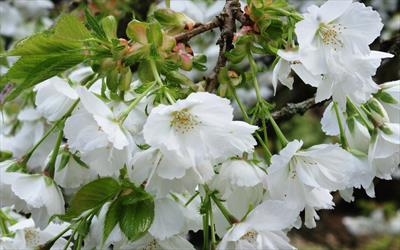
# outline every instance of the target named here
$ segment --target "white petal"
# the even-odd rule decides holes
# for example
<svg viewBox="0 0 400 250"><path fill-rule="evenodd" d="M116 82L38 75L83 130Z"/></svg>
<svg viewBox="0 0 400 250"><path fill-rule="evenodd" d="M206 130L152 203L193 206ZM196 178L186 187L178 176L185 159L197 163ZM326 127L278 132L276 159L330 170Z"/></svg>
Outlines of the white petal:
<svg viewBox="0 0 400 250"><path fill-rule="evenodd" d="M184 217L182 216L182 212L179 204L168 198L164 198L155 200L155 214L154 218L153 223L148 231L152 234L151 235L158 239L163 240L181 232L184 226Z"/></svg>

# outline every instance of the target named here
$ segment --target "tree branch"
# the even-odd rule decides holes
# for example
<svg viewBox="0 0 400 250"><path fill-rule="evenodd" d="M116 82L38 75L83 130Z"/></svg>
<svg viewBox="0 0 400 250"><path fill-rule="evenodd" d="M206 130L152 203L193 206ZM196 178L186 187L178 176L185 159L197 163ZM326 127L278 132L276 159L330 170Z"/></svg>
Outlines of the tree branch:
<svg viewBox="0 0 400 250"><path fill-rule="evenodd" d="M295 104L291 103L287 104L286 106L279 110L272 113L272 117L276 120L281 120L285 119L290 118L296 114L303 114L308 110L314 107L322 105L325 102L315 103L315 96L304 101Z"/></svg>
<svg viewBox="0 0 400 250"><path fill-rule="evenodd" d="M177 43L178 42L186 42L195 36L199 35L200 34L213 29L222 25L222 21L220 16L216 16L213 20L207 23L203 24L198 24L191 30L190 31L179 34L174 37Z"/></svg>
<svg viewBox="0 0 400 250"><path fill-rule="evenodd" d="M206 91L211 92L217 88L218 84L217 78L219 73L220 69L226 65L227 59L224 52L231 50L233 47L233 37L236 30L236 26L235 21L234 14L239 8L240 10L240 5L239 0L226 0L224 8L220 16L222 20L221 35L217 43L220 46L218 59L216 65L213 70L213 72L210 77L206 78L207 85L206 86Z"/></svg>

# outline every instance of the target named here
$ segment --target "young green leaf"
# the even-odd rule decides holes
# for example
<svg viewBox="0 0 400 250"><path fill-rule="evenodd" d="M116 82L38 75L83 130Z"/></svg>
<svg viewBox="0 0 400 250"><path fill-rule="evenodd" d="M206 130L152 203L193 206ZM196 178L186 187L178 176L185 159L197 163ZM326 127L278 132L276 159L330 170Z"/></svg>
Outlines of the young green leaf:
<svg viewBox="0 0 400 250"><path fill-rule="evenodd" d="M72 218L76 217L80 215L84 212L90 209L101 207L104 203L110 200L116 196L120 191L120 185L117 181L109 177L98 179L87 184L80 189L71 200L70 207L67 212L65 216L67 218Z"/></svg>
<svg viewBox="0 0 400 250"><path fill-rule="evenodd" d="M13 82L16 86L5 99L6 101L10 101L20 94L24 90L31 87L64 71L82 62L86 57L82 54L57 54L53 55L41 55L23 56L17 61L3 77L0 81L0 83Z"/></svg>
<svg viewBox="0 0 400 250"><path fill-rule="evenodd" d="M154 201L151 197L150 199L138 200L138 201L128 205L122 206L121 216L119 218L119 224L122 231L126 236L130 240L135 240L143 236L147 232L151 225L153 221L154 217Z"/></svg>
<svg viewBox="0 0 400 250"><path fill-rule="evenodd" d="M118 223L120 217L121 211L121 203L119 199L118 199L114 201L113 201L109 207L105 217L103 235L103 243L105 242L112 231Z"/></svg>
<svg viewBox="0 0 400 250"><path fill-rule="evenodd" d="M56 37L65 39L70 40L75 40L79 41L91 38L91 34L82 22L76 17L77 16L64 14L59 19L54 28L54 33Z"/></svg>
<svg viewBox="0 0 400 250"><path fill-rule="evenodd" d="M108 40L105 32L102 27L99 23L94 16L93 17L87 9L85 11L85 16L87 23L87 24L92 31L93 31L94 35L100 39L101 40Z"/></svg>

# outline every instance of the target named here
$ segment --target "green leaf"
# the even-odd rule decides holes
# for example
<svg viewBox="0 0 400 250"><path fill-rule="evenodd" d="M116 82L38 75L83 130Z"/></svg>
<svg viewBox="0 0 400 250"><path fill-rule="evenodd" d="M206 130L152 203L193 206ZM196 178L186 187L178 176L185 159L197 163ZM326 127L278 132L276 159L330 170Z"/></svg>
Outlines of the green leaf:
<svg viewBox="0 0 400 250"><path fill-rule="evenodd" d="M82 50L82 43L77 41L66 40L62 38L56 37L48 31L46 32L39 33L27 38L22 40L16 44L15 48L7 53L7 55L12 56L21 56L42 55L46 55L50 56L58 54L76 53L80 53Z"/></svg>
<svg viewBox="0 0 400 250"><path fill-rule="evenodd" d="M77 217L87 210L101 207L105 203L113 198L119 193L121 188L118 182L112 178L107 177L98 179L87 184L80 189L71 200L70 207L64 217L68 219L72 218Z"/></svg>
<svg viewBox="0 0 400 250"><path fill-rule="evenodd" d="M105 32L101 25L99 23L94 16L93 17L87 9L85 9L85 16L87 23L87 24L92 31L93 31L94 35L100 39L101 40L108 40Z"/></svg>
<svg viewBox="0 0 400 250"><path fill-rule="evenodd" d="M65 39L70 40L83 40L91 38L91 35L89 31L81 21L76 17L77 16L64 14L60 18L56 24L54 28L54 33L56 37Z"/></svg>
<svg viewBox="0 0 400 250"><path fill-rule="evenodd" d="M85 56L81 54L57 54L53 55L41 55L23 56L11 67L1 80L1 83L11 82L17 85L4 100L10 101L20 94L24 90L31 87L64 71L82 62L85 58Z"/></svg>
<svg viewBox="0 0 400 250"><path fill-rule="evenodd" d="M147 232L151 225L153 221L154 217L154 201L151 197L151 199L138 200L138 201L128 205L122 206L121 216L119 218L119 224L122 231L128 239L133 241L143 236Z"/></svg>
<svg viewBox="0 0 400 250"><path fill-rule="evenodd" d="M111 204L107 211L104 223L103 238L103 243L106 241L109 235L118 223L120 217L121 211L121 207L120 203L121 203L119 199L118 199L111 203Z"/></svg>

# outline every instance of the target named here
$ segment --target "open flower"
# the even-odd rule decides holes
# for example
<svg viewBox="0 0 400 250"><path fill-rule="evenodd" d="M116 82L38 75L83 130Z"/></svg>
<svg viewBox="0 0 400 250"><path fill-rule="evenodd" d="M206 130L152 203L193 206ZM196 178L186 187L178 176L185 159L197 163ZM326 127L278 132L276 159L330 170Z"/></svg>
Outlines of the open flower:
<svg viewBox="0 0 400 250"><path fill-rule="evenodd" d="M252 136L257 127L248 124L240 121L232 121L233 117L233 109L229 104L229 100L207 93L193 93L184 100L178 100L174 105L160 105L152 110L144 127L144 136L145 140L148 144L161 150L175 151L179 156L189 158L194 166L203 160L220 161L229 157L252 151L256 142Z"/></svg>
<svg viewBox="0 0 400 250"><path fill-rule="evenodd" d="M303 63L307 69L312 70L312 74L325 74L329 68L330 56L336 53L348 53L347 57L353 54L369 54L369 45L378 37L383 26L379 14L375 11L361 3L353 3L352 0L345 0L341 1L329 0L320 7L313 5L308 8L308 13L304 14L304 19L296 24L296 34L297 36Z"/></svg>
<svg viewBox="0 0 400 250"><path fill-rule="evenodd" d="M217 247L218 250L233 249L231 250L252 249L296 249L288 243L289 239L282 230L289 228L295 221L298 215L297 209L288 205L281 201L267 200L259 205L252 211L249 213L245 220L232 226Z"/></svg>
<svg viewBox="0 0 400 250"><path fill-rule="evenodd" d="M51 240L64 230L68 225L67 223L57 224L52 222L43 230L36 228L33 219L24 219L9 227L10 232L14 233L14 237L5 237L0 239L0 249L37 249L41 245L45 244L47 241ZM68 241L61 237L56 241L52 247L52 249L63 249ZM71 235L68 231L64 236Z"/></svg>
<svg viewBox="0 0 400 250"><path fill-rule="evenodd" d="M131 180L138 185L145 183L146 191L153 193L158 197L163 197L172 192L182 193L186 191L192 193L197 185L211 179L214 173L211 163L207 161L197 165L193 166L189 159L181 157L172 151L169 151L164 154L159 150L155 148L150 148L143 151L137 152L134 156L131 164L133 168L129 168L128 172Z"/></svg>
<svg viewBox="0 0 400 250"><path fill-rule="evenodd" d="M315 211L322 208L327 209L333 208L332 196L330 194L331 191L342 190L353 186L352 179L358 173L359 169L356 164L356 159L351 154L344 150L338 145L323 144L314 146L306 150L300 150L303 143L296 140L289 143L279 154L273 156L271 165L268 169L268 173L266 180L269 194L272 199L280 199L296 203L301 210L305 209L305 226L314 228L315 224L314 218L319 218Z"/></svg>
<svg viewBox="0 0 400 250"><path fill-rule="evenodd" d="M27 174L12 172L3 172L2 175L1 181L4 185L8 185L11 190L15 200L16 210L32 213L32 218L35 222L36 225L42 229L46 227L48 224L50 217L56 214L64 214L64 199L60 190L53 180L45 176L36 174L31 175Z"/></svg>
<svg viewBox="0 0 400 250"><path fill-rule="evenodd" d="M258 165L244 160L229 160L224 162L219 170L219 173L211 182L209 187L218 190L222 200L225 200L226 205L232 214L238 218L242 218L248 211L249 207L253 207L260 203L264 194L263 182L266 174L262 171Z"/></svg>
<svg viewBox="0 0 400 250"><path fill-rule="evenodd" d="M79 151L81 159L97 172L100 176L107 176L118 175L119 169L131 160L131 156L136 146L130 133L121 127L117 120L117 117L105 103L85 88L79 87L77 91L82 104L66 121L64 129L65 136L68 140L68 145L71 150Z"/></svg>
<svg viewBox="0 0 400 250"><path fill-rule="evenodd" d="M32 107L26 107L18 113L17 119L20 125L13 135L6 135L1 137L2 141L0 144L0 150L12 152L14 158L21 158L42 138L46 131L46 125L40 113ZM36 169L43 166L48 155L51 151L56 140L57 135L53 132L44 140L34 152L27 163L27 166L31 169Z"/></svg>

